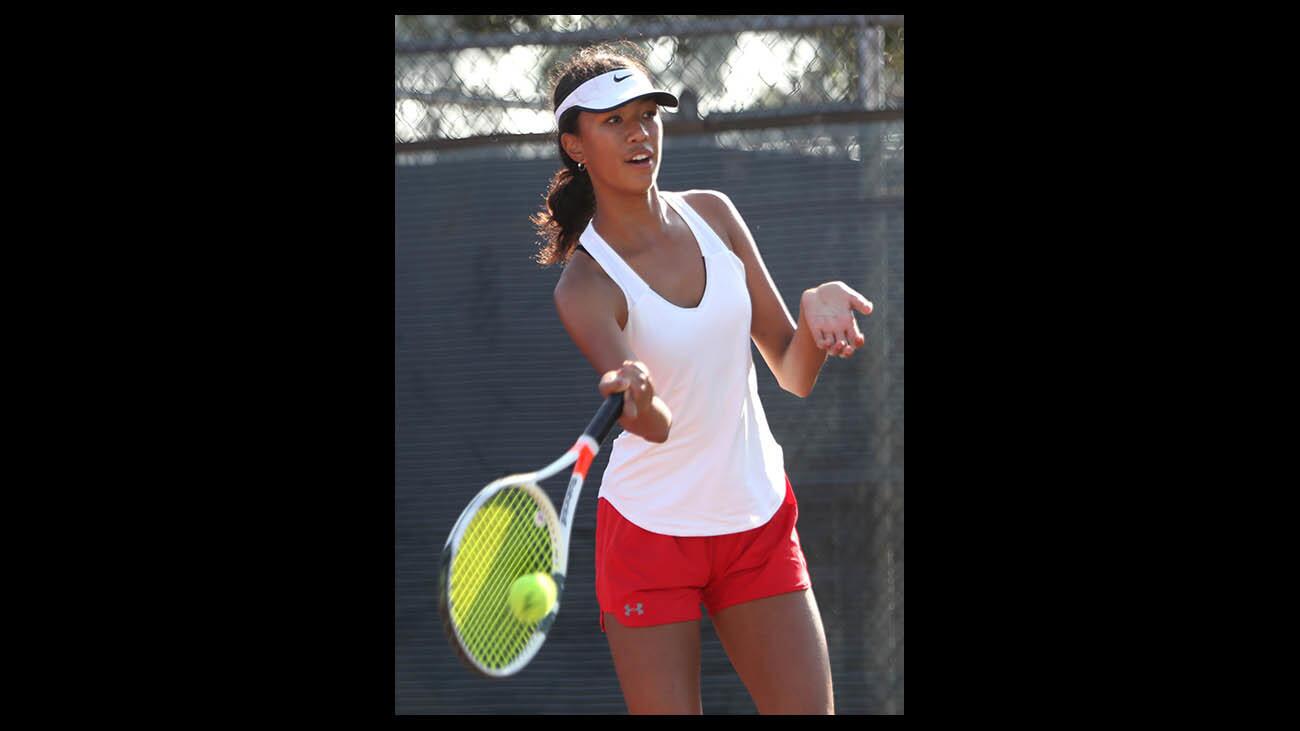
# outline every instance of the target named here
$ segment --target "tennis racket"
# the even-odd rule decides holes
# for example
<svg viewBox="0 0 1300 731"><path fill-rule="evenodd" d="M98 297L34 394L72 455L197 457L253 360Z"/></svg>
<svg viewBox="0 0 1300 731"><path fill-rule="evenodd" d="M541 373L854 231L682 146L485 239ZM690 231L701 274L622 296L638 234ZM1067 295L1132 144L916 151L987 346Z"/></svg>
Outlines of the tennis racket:
<svg viewBox="0 0 1300 731"><path fill-rule="evenodd" d="M539 471L512 475L495 480L479 491L459 516L441 552L439 576L439 609L444 629L456 653L471 669L488 677L504 678L523 670L540 649L558 613L565 580L572 520L586 475L602 443L623 411L623 392L609 394L581 436L563 456ZM550 612L535 623L525 623L516 618L508 606L508 590L518 577L536 572L549 573L557 587L556 601ZM560 514L538 484L572 465L573 469Z"/></svg>

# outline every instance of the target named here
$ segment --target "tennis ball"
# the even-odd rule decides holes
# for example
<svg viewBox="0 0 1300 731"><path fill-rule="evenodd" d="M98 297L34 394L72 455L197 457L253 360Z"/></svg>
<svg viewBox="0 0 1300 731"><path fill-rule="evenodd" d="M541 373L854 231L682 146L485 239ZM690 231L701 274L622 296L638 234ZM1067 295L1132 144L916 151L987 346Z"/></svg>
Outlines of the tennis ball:
<svg viewBox="0 0 1300 731"><path fill-rule="evenodd" d="M508 600L511 611L518 620L527 624L533 624L545 617L554 605L557 597L557 586L549 574L539 572L524 575L515 580L509 591Z"/></svg>

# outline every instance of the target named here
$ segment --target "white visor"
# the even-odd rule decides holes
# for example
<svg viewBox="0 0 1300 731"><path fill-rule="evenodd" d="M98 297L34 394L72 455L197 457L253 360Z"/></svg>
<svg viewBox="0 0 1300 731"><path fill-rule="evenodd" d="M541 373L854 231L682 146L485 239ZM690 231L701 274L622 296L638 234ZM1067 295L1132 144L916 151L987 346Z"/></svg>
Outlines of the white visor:
<svg viewBox="0 0 1300 731"><path fill-rule="evenodd" d="M555 117L558 125L563 114L568 110L575 107L586 111L601 112L617 108L637 98L652 94L659 105L676 108L678 104L677 97L654 86L646 75L635 69L628 68L611 71L595 77L581 84L566 97L555 111Z"/></svg>

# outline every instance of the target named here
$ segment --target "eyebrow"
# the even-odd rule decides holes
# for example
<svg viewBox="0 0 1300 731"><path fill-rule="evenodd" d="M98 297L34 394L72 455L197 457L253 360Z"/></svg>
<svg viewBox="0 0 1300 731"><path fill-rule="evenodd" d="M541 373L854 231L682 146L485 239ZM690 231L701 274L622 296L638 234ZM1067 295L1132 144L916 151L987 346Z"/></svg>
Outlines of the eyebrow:
<svg viewBox="0 0 1300 731"><path fill-rule="evenodd" d="M615 115L625 111L633 110L645 106L644 102L649 102L649 108L657 110L660 105L652 99L647 98L633 101L620 107L600 113L607 116Z"/></svg>

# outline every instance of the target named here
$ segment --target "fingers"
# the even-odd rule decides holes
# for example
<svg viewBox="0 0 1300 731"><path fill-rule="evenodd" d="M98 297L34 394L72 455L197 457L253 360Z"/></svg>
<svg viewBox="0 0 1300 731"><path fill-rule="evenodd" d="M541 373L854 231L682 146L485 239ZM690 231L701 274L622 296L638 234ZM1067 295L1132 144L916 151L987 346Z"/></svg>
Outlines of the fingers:
<svg viewBox="0 0 1300 731"><path fill-rule="evenodd" d="M628 378L624 375L622 369L608 371L603 375L598 385L598 389L602 397L607 397L612 394L622 392L623 398L622 416L632 419L636 418L637 410L635 399L629 389L632 385Z"/></svg>
<svg viewBox="0 0 1300 731"><path fill-rule="evenodd" d="M845 343L841 350L844 357L848 357L865 344L865 336L861 333L856 320L851 313L855 310L865 315L870 315L874 309L874 304L852 289L845 287L849 295L849 304L851 308L849 316L850 324L848 328L842 336Z"/></svg>
<svg viewBox="0 0 1300 731"><path fill-rule="evenodd" d="M864 346L866 338L857 327L856 323L852 323L851 329L827 332L819 331L817 335L817 346L827 351L828 355L845 358L850 357Z"/></svg>
<svg viewBox="0 0 1300 731"><path fill-rule="evenodd" d="M865 345L866 338L858 328L855 321L849 330L844 333L842 337L844 345L841 349L842 356L846 358L851 356Z"/></svg>
<svg viewBox="0 0 1300 731"><path fill-rule="evenodd" d="M630 419L635 419L639 413L641 404L648 406L651 390L651 385L648 370L640 361L624 361L621 371L628 383L628 389L624 395L624 412Z"/></svg>
<svg viewBox="0 0 1300 731"><path fill-rule="evenodd" d="M628 380L622 374L621 370L611 370L603 374L598 385L598 389L602 396L606 397L611 394L626 390L629 384Z"/></svg>
<svg viewBox="0 0 1300 731"><path fill-rule="evenodd" d="M602 375L597 388L603 397L622 391L624 402L622 415L630 419L635 419L640 411L638 404L648 405L653 397L653 384L645 364L638 361L627 360L617 369L608 371Z"/></svg>
<svg viewBox="0 0 1300 731"><path fill-rule="evenodd" d="M845 331L824 330L818 329L814 334L814 339L818 348L826 350L829 355L843 357L847 347L851 353L852 346L860 346L860 342L855 339L851 341Z"/></svg>

